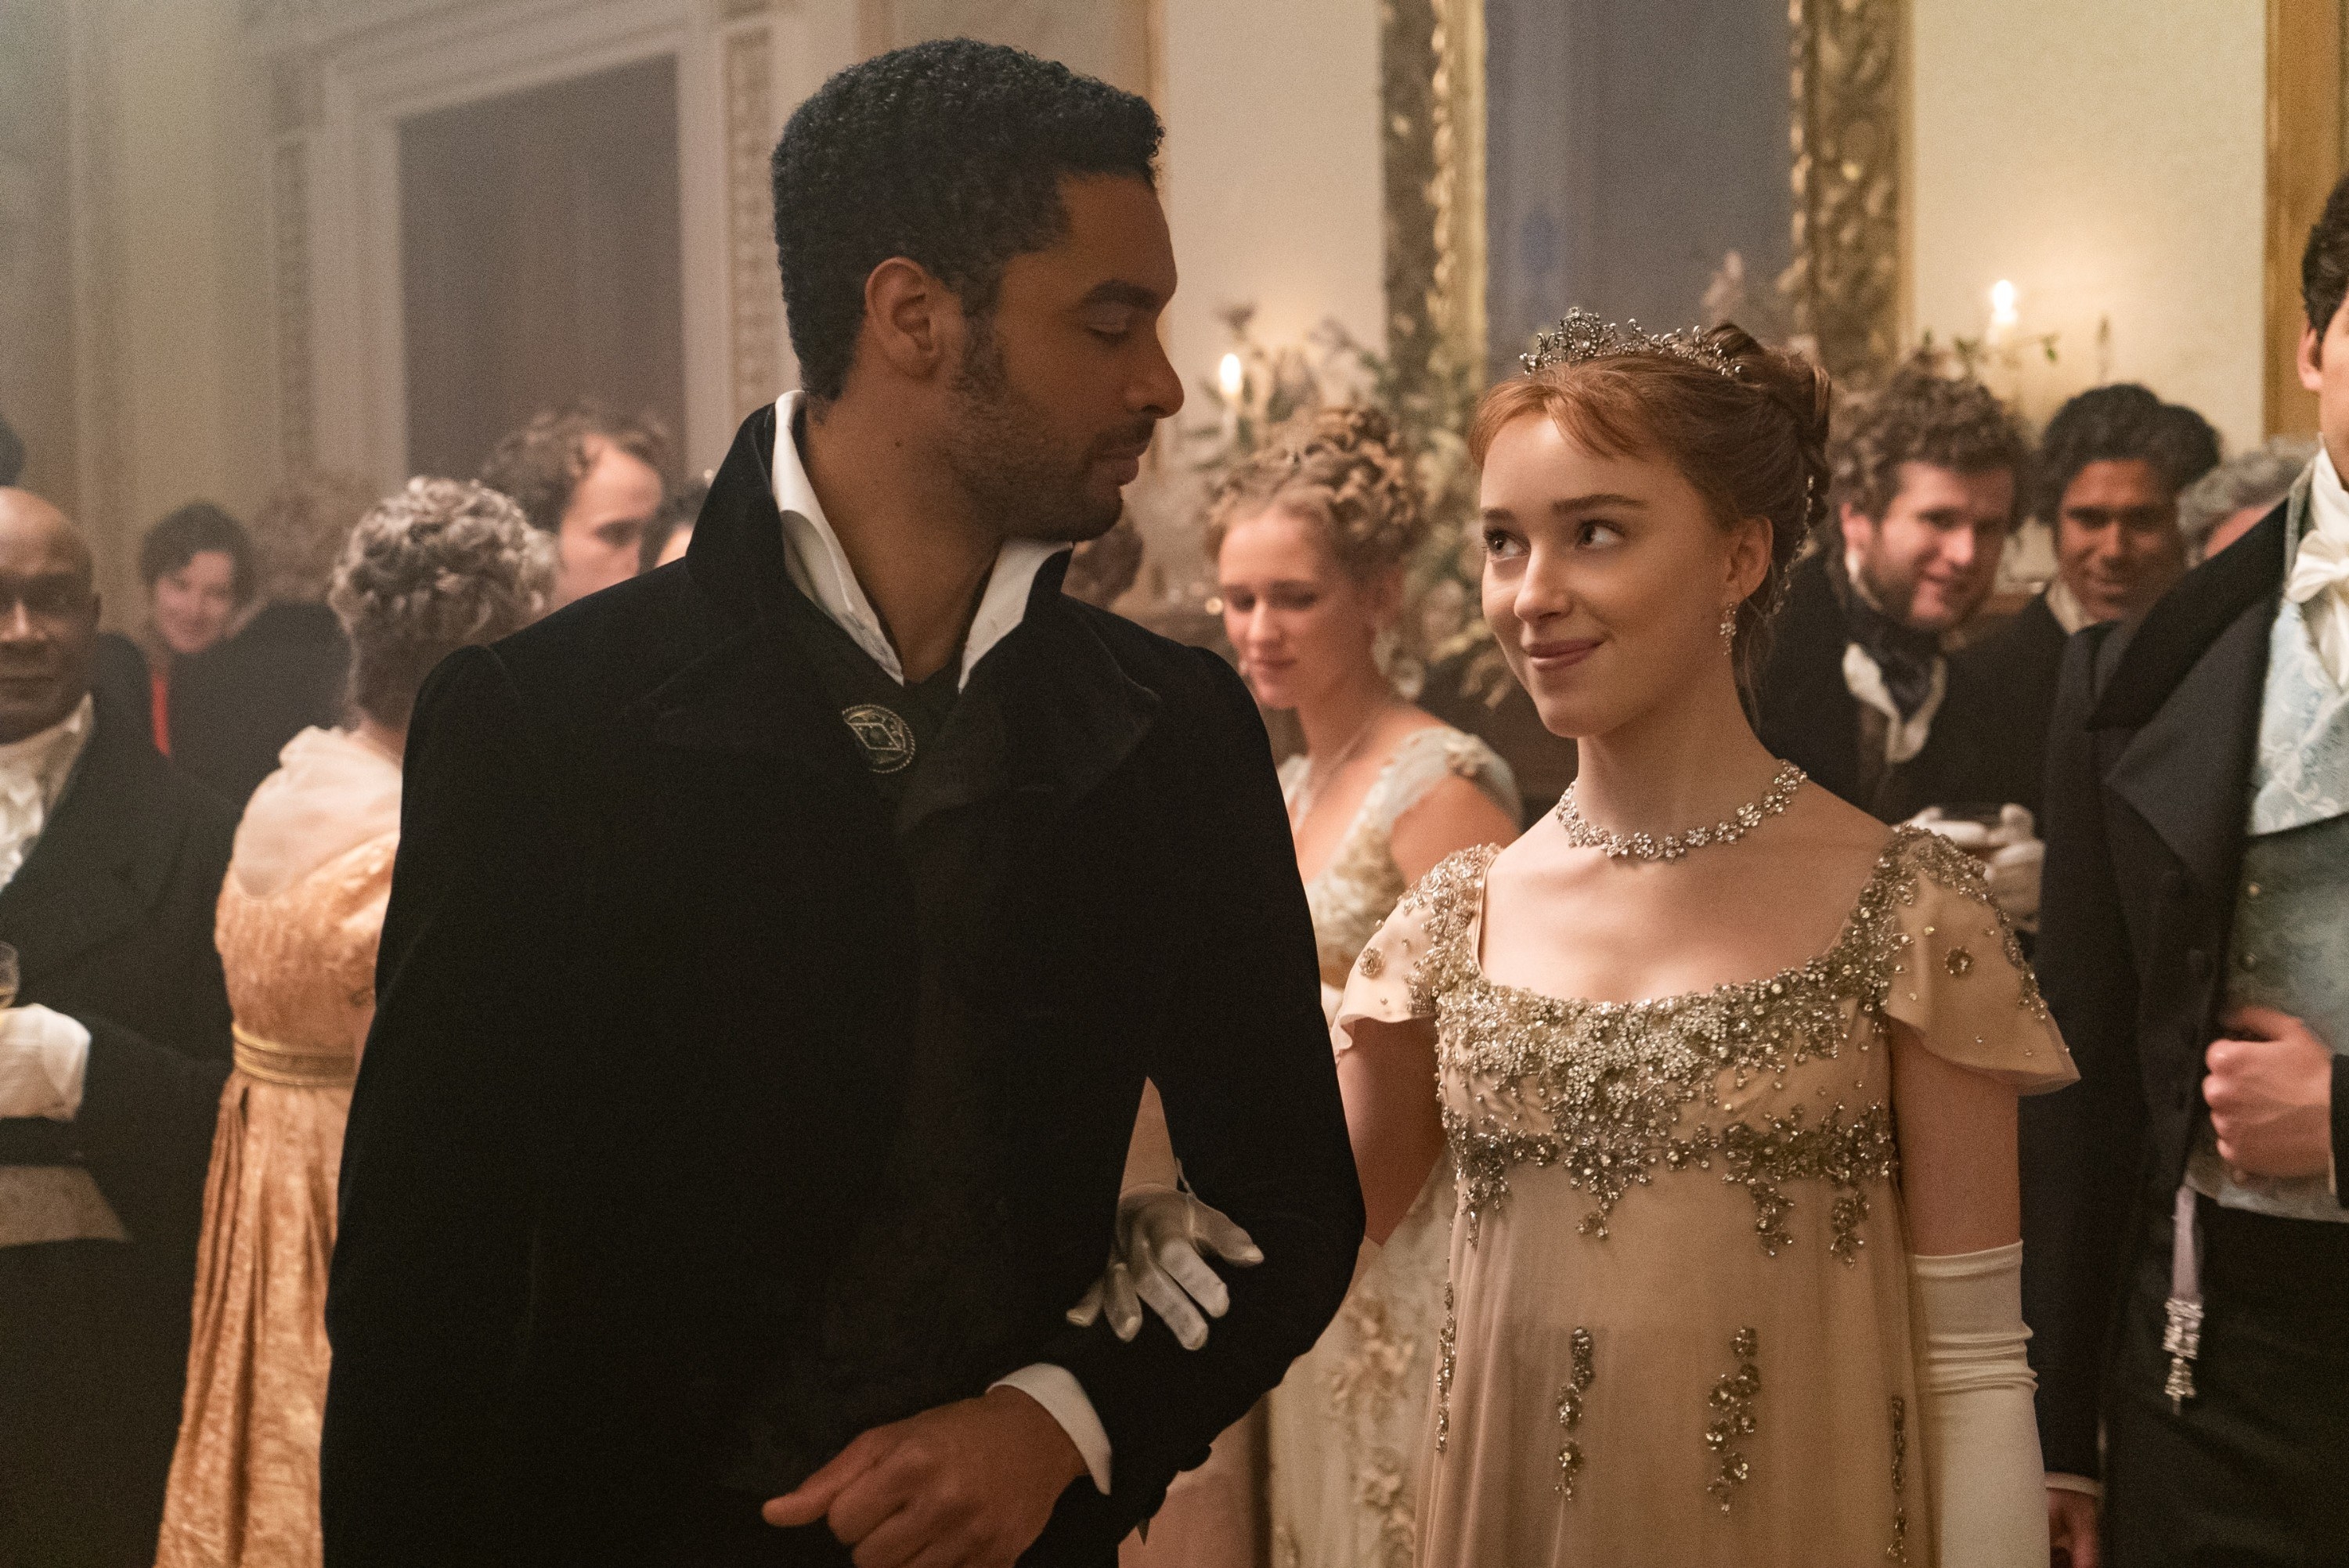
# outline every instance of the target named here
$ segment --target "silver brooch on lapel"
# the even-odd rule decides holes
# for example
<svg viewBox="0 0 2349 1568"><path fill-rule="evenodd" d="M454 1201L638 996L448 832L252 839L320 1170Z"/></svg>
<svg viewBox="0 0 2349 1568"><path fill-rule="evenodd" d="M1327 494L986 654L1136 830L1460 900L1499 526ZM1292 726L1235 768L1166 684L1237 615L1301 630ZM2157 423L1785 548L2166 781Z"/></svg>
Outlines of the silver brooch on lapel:
<svg viewBox="0 0 2349 1568"><path fill-rule="evenodd" d="M851 733L865 753L870 770L877 774L891 774L908 767L914 759L916 743L910 727L897 713L879 704L859 704L844 709L842 716Z"/></svg>

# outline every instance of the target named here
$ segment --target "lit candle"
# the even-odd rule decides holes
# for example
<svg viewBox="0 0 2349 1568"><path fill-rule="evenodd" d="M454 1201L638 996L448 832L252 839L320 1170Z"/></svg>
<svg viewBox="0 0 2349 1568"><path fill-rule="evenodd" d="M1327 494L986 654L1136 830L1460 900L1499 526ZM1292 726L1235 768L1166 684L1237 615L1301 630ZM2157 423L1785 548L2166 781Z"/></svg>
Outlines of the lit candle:
<svg viewBox="0 0 2349 1568"><path fill-rule="evenodd" d="M1217 373L1217 383L1222 400L1221 426L1224 436L1228 439L1237 434L1240 401L1245 389L1245 369L1240 356L1235 352L1226 352L1220 359Z"/></svg>
<svg viewBox="0 0 2349 1568"><path fill-rule="evenodd" d="M1994 283L1990 291L1991 315L1988 339L1993 346L2003 345L2019 323L2017 287L2011 280L2001 279Z"/></svg>

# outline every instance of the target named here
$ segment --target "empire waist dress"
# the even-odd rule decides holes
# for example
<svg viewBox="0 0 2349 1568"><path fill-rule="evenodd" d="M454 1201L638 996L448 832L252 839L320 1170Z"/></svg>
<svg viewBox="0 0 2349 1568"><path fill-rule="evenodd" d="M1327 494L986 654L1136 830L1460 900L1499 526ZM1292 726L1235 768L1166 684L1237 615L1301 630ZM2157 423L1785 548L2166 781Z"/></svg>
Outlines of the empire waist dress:
<svg viewBox="0 0 2349 1568"><path fill-rule="evenodd" d="M398 843L399 767L354 734L312 728L286 745L281 768L258 789L241 824L218 906L216 934L234 1015L236 1068L224 1085L206 1191L183 1417L167 1490L158 1568L316 1568L322 1558L317 1457L329 1357L323 1315L335 1232L336 1181L352 1081L374 1007L374 966Z"/></svg>
<svg viewBox="0 0 2349 1568"><path fill-rule="evenodd" d="M1560 999L1486 980L1478 959L1488 849L1453 856L1407 898L1358 961L1338 1021L1434 1019L1443 1119L1460 1177L1418 1513L1423 1568L1839 1568L1931 1562L1934 1528L1892 1105L1891 1023L1910 1026L1934 1055L2031 1091L2057 1087L2076 1076L2009 927L1988 898L1977 862L1934 835L1901 829L1891 837L1832 947L1806 964L1763 979L1630 1005Z"/></svg>

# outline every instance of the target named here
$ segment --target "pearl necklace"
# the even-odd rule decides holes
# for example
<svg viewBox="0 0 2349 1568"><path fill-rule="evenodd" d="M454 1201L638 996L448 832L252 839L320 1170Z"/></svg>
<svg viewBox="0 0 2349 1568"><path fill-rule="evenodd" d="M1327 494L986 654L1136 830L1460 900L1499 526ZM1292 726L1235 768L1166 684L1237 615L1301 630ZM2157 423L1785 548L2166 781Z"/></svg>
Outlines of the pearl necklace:
<svg viewBox="0 0 2349 1568"><path fill-rule="evenodd" d="M1807 775L1792 762L1782 762L1762 799L1739 807L1733 816L1710 828L1699 828L1657 840L1643 831L1627 836L1598 829L1583 816L1577 802L1575 786L1569 785L1556 808L1556 815L1572 847L1601 849L1609 858L1656 861L1678 860L1695 849L1737 841L1766 820L1785 813Z"/></svg>

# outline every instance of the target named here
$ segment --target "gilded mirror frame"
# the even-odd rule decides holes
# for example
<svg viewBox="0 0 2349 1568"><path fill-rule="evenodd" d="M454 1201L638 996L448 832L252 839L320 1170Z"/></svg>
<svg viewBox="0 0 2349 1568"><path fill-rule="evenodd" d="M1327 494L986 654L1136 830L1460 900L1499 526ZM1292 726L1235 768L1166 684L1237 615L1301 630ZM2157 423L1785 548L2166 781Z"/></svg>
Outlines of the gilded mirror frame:
<svg viewBox="0 0 2349 1568"><path fill-rule="evenodd" d="M1832 373L1862 379L1899 354L1904 301L1902 182L1906 11L1904 0L1789 0L1791 112L1789 128L1793 263L1779 281L1796 326ZM1485 361L1485 0L1386 0L1381 5L1381 113L1388 353L1406 379L1423 376L1434 361L1481 366Z"/></svg>

